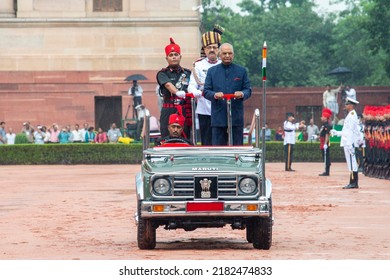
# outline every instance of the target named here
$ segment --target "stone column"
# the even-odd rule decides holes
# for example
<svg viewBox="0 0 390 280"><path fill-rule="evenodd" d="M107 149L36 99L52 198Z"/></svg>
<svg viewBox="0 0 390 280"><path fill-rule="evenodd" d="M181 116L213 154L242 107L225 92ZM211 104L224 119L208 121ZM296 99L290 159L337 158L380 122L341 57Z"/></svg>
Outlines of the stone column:
<svg viewBox="0 0 390 280"><path fill-rule="evenodd" d="M16 15L16 7L14 7L14 0L1 0L0 3L0 18L9 17L15 17Z"/></svg>

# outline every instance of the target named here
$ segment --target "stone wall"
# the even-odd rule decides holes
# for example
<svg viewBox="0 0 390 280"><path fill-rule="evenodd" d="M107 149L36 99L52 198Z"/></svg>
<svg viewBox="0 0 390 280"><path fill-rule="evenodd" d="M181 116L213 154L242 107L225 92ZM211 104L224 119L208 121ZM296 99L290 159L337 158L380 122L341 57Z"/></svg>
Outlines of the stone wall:
<svg viewBox="0 0 390 280"><path fill-rule="evenodd" d="M128 106L133 104L132 97L128 95L128 90L132 84L123 80L128 76L137 72L131 71L5 71L0 72L0 120L6 121L7 126L19 131L23 122L29 121L34 125L42 124L49 125L55 122L63 125L87 122L91 125L95 125L95 96L122 96L122 117L125 118ZM317 87L311 88L267 88L267 120L270 128L276 128L282 124L285 118L285 113L290 111L295 113L298 120L303 118L296 109L300 107L316 106L320 109L314 115L316 125L320 125L320 111L322 104L322 94L325 88ZM387 105L390 101L390 87L356 87L357 97L360 103L356 110L361 113L365 105ZM144 90L143 102L153 115L159 118L159 113L157 105L157 97L155 93L157 69L139 72L148 78L144 81L138 81ZM262 109L262 88L254 88L252 97L245 104L245 123L249 125L255 108ZM132 118L131 108L127 118ZM339 118L343 117L342 110L340 110Z"/></svg>
<svg viewBox="0 0 390 280"><path fill-rule="evenodd" d="M18 0L17 13L12 18L13 0L2 0L0 7L0 71L66 71L145 70L158 69L165 64L165 57L164 48L169 42L169 38L173 37L182 48L183 65L191 65L193 61L199 57L200 45L200 17L198 11L193 11L192 7L199 5L200 0L123 0L123 10L118 12L93 12L93 0L82 1L78 0Z"/></svg>

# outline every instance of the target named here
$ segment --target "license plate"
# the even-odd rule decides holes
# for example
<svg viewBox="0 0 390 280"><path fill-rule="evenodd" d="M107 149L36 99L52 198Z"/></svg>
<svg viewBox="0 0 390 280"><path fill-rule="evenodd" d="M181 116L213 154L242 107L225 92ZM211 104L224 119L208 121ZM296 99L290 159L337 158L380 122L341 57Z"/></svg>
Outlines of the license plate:
<svg viewBox="0 0 390 280"><path fill-rule="evenodd" d="M187 212L210 212L223 211L224 209L224 203L222 202L188 202L187 205Z"/></svg>

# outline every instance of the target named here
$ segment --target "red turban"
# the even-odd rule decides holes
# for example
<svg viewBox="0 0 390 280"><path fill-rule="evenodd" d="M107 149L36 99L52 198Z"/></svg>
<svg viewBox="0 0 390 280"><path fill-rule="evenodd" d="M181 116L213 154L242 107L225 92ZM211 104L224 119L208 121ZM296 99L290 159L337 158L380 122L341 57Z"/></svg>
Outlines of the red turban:
<svg viewBox="0 0 390 280"><path fill-rule="evenodd" d="M169 125L175 123L177 123L183 127L184 126L184 122L185 120L183 116L176 114L171 114L169 117L169 121L168 123Z"/></svg>
<svg viewBox="0 0 390 280"><path fill-rule="evenodd" d="M322 111L322 117L329 119L332 114L332 111L330 109L326 108L325 107Z"/></svg>
<svg viewBox="0 0 390 280"><path fill-rule="evenodd" d="M175 53L181 54L180 46L175 43L173 39L174 38L170 38L170 44L168 44L165 48L165 52L167 57L171 52L177 52Z"/></svg>

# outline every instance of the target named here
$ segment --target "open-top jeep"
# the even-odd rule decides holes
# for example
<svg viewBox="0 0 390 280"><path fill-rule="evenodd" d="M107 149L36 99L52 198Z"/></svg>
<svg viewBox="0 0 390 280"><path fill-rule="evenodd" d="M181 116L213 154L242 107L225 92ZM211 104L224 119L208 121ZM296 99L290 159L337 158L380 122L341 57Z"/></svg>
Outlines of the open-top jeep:
<svg viewBox="0 0 390 280"><path fill-rule="evenodd" d="M162 146L150 148L148 134L148 117L146 112L145 124L144 148L141 172L136 175L137 210L135 217L137 226L137 240L139 249L154 249L156 245L156 229L161 225L167 230L182 229L190 231L200 228L219 228L229 224L232 229L246 229L246 238L256 249L267 249L271 248L273 219L272 214L272 183L263 177L264 169L262 150L259 146L259 137L256 137L256 145L236 146L190 146L185 143L166 143ZM259 131L259 113L256 109L253 121L256 131Z"/></svg>

